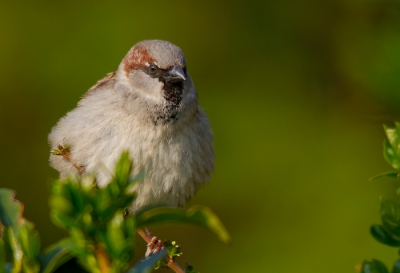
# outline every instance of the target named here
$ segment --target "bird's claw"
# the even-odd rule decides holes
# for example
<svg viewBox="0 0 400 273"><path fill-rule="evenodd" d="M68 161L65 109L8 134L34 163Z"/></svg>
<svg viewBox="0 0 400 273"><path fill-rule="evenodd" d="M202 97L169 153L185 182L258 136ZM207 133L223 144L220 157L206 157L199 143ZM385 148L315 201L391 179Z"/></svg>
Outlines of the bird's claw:
<svg viewBox="0 0 400 273"><path fill-rule="evenodd" d="M145 254L146 259L147 258L154 254L155 254L159 252L165 248L164 243L155 236L153 236L151 240L147 245L147 250Z"/></svg>

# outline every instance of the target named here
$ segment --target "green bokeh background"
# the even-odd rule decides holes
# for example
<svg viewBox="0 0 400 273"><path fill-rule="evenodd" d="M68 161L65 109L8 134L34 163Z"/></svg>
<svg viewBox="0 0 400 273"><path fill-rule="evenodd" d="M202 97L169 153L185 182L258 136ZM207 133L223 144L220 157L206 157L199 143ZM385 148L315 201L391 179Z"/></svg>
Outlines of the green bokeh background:
<svg viewBox="0 0 400 273"><path fill-rule="evenodd" d="M200 190L189 204L203 204L212 208L227 226L233 238L232 246L224 245L208 232L192 227L158 228L153 231L161 237L176 240L183 246L184 255L179 261L192 263L200 272L354 272L355 265L373 257L381 259L390 266L397 256L397 249L384 246L373 240L368 231L370 224L379 222L378 209L380 196L398 199L393 193L398 185L398 181L387 179L369 182L368 178L391 169L382 157L383 123L390 124L400 115L400 4L390 0L217 1L2 1L0 10L0 187L16 188L18 197L25 205L25 216L36 223L45 247L66 234L50 224L48 203L49 183L58 173L48 166L49 149L46 136L57 120L74 107L79 99L96 81L115 69L131 46L142 39L166 39L178 45L185 51L189 69L198 91L201 104L212 122L215 135L216 169L210 184ZM139 256L145 252L142 243L137 250Z"/></svg>

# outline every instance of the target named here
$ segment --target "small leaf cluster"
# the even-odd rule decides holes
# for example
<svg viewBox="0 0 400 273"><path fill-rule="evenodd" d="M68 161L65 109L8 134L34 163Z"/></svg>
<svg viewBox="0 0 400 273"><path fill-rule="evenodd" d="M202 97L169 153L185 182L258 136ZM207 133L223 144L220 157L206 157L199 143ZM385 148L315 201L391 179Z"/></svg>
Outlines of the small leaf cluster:
<svg viewBox="0 0 400 273"><path fill-rule="evenodd" d="M69 231L69 238L60 242L60 246L68 249L69 253L77 258L82 267L91 272L100 272L102 267L106 266L115 272L121 272L128 268L134 255L133 250L136 234L136 223L134 215L126 215L126 209L134 200L135 196L130 189L141 177L130 179L131 164L128 154L124 153L116 166L115 175L112 180L105 188L95 187L94 178L85 175L80 182L71 177L59 183L52 183L52 195L50 199L51 213L51 218L54 224Z"/></svg>
<svg viewBox="0 0 400 273"><path fill-rule="evenodd" d="M179 245L177 245L175 241L166 240L164 244L165 250L166 248L166 254L167 252L169 258L173 260L177 257L181 256L182 253L181 248ZM166 261L162 259L163 260L159 260L154 266L155 269L159 269L165 267L167 263L166 262Z"/></svg>
<svg viewBox="0 0 400 273"><path fill-rule="evenodd" d="M132 190L134 184L144 179L142 174L131 179L132 164L127 153L123 153L116 166L113 178L106 186L101 188L95 185L95 177L84 175L80 179L71 177L52 183L49 203L51 208L51 219L55 225L68 231L68 236L40 252L40 240L38 232L34 229L34 225L22 217L23 205L14 199L15 192L8 189L0 189L0 273L28 272L33 273L50 273L69 260L74 257L85 270L95 273L110 272L125 272L134 273L149 272L154 267L161 267L165 265L165 256L172 260L182 254L180 247L173 241L166 241L166 248L133 266L134 253L133 249L136 243L136 231L147 226L163 224L192 224L206 228L215 234L224 242L229 242L230 238L228 233L218 218L209 208L202 206L194 206L188 209L156 206L145 208L134 214L129 214L127 209L136 197ZM196 273L191 266L187 266L185 272Z"/></svg>
<svg viewBox="0 0 400 273"><path fill-rule="evenodd" d="M0 189L0 273L11 272L18 272L22 271L27 272L39 272L40 266L39 258L40 244L40 240L38 232L34 229L34 225L22 217L23 205L14 199L14 191L7 189Z"/></svg>
<svg viewBox="0 0 400 273"><path fill-rule="evenodd" d="M393 247L400 248L400 204L388 199L382 199L380 205L380 209L379 211L381 220L381 224L375 224L370 227L370 232L375 239L381 243ZM384 173L372 178L373 179L384 177L400 178L400 123L395 123L396 127L392 128L384 127L388 139L384 141L384 156L387 161L394 169L394 171ZM383 263L378 260L373 259L372 261L366 261L362 264L361 271L363 273L400 273L400 259L396 260L390 272L388 269ZM400 194L400 189L396 191ZM400 249L399 250L399 256L400 254Z"/></svg>

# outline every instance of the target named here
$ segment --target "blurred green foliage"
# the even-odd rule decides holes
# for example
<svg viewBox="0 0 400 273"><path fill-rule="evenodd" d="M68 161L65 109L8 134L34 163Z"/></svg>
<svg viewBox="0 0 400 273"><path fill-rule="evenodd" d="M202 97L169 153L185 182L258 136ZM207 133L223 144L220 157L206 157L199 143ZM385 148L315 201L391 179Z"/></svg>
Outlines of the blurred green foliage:
<svg viewBox="0 0 400 273"><path fill-rule="evenodd" d="M144 208L134 214L127 213L127 208L135 199L135 194L132 190L132 186L143 178L142 174L130 179L131 163L128 153L123 153L116 167L113 179L103 188L97 188L94 177L83 176L80 180L70 177L65 180L53 182L50 202L52 221L59 227L68 231L69 236L48 247L41 255L39 235L32 224L22 217L23 206L14 199L14 191L7 189L0 189L0 273L52 273L72 258L76 258L82 268L92 273L113 272L125 272L133 262L136 230L151 224L170 223L186 223L195 224L206 228L213 232L223 241L228 242L230 238L226 230L215 214L210 209L200 206L193 207L187 210L169 207L156 207ZM156 269L165 267L169 260L173 260L183 253L175 241L166 240L164 249L151 255L127 271L131 273L148 273L154 264ZM187 267L186 271L195 273L192 267ZM81 268L69 268L70 272ZM168 261L163 260L167 254Z"/></svg>
<svg viewBox="0 0 400 273"><path fill-rule="evenodd" d="M211 120L215 136L216 170L209 185L198 191L191 204L201 203L213 208L229 229L235 242L228 248L200 229L195 237L191 228L182 228L177 236L174 228L155 228L154 232L161 238L170 238L185 243L185 258L203 272L352 272L355 264L378 253L385 264L391 264L398 256L393 250L375 241L369 234L368 225L379 220L378 193L397 202L397 182L386 178L379 182L368 182L369 178L386 170L388 166L381 159L382 123L391 123L399 114L400 21L398 1L391 0L217 1L176 1L172 2L110 1L85 2L79 1L1 1L0 18L0 150L1 187L14 188L26 208L24 213L46 237L42 238L42 248L66 236L66 232L53 226L48 218L49 181L59 175L48 166L49 150L47 136L52 126L68 111L74 108L78 100L97 80L114 70L132 45L143 39L166 39L180 46L186 54L189 71L198 90L200 103ZM138 249L143 249L145 244L138 242ZM204 249L213 250L205 254Z"/></svg>
<svg viewBox="0 0 400 273"><path fill-rule="evenodd" d="M383 244L394 247L400 247L400 206L398 203L388 199L381 200L380 209L381 225L372 225L370 231L373 237L378 241ZM387 161L396 171L388 172L377 176L375 178L387 176L388 177L394 177L398 179L400 176L400 123L396 123L396 128L389 128L385 126L385 131L388 139L384 141L384 156ZM362 264L361 273L389 273L388 269L381 261L373 259L372 261L366 261ZM400 272L400 259L397 259L392 268L391 273L396 273ZM396 192L400 195L400 187Z"/></svg>

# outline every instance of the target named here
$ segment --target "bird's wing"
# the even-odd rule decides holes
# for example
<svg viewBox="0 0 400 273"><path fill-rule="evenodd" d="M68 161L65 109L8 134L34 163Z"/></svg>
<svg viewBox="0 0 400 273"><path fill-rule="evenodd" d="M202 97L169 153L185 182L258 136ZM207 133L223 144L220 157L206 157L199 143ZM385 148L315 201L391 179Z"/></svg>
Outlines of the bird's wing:
<svg viewBox="0 0 400 273"><path fill-rule="evenodd" d="M112 87L114 84L116 80L116 72L110 72L105 77L101 79L84 94L81 100L83 100L92 94L103 89Z"/></svg>

